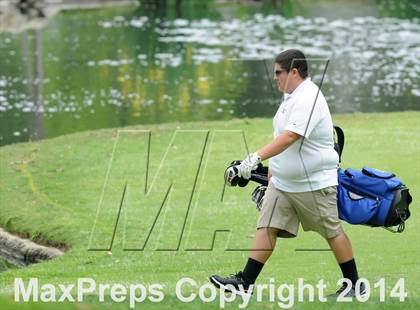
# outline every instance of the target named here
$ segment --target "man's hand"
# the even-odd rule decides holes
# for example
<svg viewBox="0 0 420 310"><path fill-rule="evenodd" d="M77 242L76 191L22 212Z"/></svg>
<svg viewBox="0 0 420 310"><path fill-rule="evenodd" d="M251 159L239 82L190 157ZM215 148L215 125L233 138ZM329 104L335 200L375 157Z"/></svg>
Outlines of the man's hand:
<svg viewBox="0 0 420 310"><path fill-rule="evenodd" d="M244 159L238 167L237 165L238 170L238 174L240 178L241 177L245 179L249 179L251 176L251 171L256 169L258 165L261 161L261 159L257 152L248 155L245 160Z"/></svg>

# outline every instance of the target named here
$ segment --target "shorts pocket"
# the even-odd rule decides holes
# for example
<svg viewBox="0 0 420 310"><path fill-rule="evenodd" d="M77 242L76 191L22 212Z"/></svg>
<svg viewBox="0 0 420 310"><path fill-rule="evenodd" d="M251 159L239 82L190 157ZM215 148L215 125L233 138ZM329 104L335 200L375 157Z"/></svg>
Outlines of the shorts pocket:
<svg viewBox="0 0 420 310"><path fill-rule="evenodd" d="M337 195L337 186L330 186L325 188L324 188L320 190L321 194L325 197L328 197L330 195Z"/></svg>

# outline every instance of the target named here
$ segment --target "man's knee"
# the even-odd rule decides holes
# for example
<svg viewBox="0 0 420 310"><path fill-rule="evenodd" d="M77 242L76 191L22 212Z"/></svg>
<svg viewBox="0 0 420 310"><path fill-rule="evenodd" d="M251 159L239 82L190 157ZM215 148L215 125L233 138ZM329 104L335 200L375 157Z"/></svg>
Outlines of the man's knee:
<svg viewBox="0 0 420 310"><path fill-rule="evenodd" d="M270 227L266 227L268 228L261 228L257 229L257 235L258 235L262 238L267 238L270 240L276 240L280 231L279 229Z"/></svg>
<svg viewBox="0 0 420 310"><path fill-rule="evenodd" d="M344 239L348 239L346 234L343 232L339 232L338 234L334 236L329 238L327 236L326 238L328 242L330 242L336 240Z"/></svg>

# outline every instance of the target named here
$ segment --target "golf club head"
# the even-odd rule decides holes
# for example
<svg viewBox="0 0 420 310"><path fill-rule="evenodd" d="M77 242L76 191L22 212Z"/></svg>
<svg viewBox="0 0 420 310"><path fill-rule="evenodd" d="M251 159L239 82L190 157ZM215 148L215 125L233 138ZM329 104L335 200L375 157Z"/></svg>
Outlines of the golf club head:
<svg viewBox="0 0 420 310"><path fill-rule="evenodd" d="M237 186L244 187L248 184L249 180L239 177L239 171L237 167L242 162L239 160L235 160L231 162L231 163L225 171L224 175L225 183L229 186Z"/></svg>
<svg viewBox="0 0 420 310"><path fill-rule="evenodd" d="M257 210L260 211L261 211L264 197L267 187L268 186L260 185L259 186L255 188L251 196L252 201L254 202Z"/></svg>
<svg viewBox="0 0 420 310"><path fill-rule="evenodd" d="M235 186L238 184L239 178L238 174L238 170L236 166L229 166L225 171L224 175L225 183L229 186Z"/></svg>

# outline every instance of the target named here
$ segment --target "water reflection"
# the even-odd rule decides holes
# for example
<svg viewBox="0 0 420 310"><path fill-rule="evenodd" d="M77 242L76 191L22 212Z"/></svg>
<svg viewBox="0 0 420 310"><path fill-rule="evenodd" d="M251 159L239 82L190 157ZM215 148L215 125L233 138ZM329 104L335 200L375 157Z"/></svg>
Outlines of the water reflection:
<svg viewBox="0 0 420 310"><path fill-rule="evenodd" d="M387 1L358 3L359 9L353 12L358 18L347 14L328 16L333 8L353 8L353 4L340 1L328 2L333 7L319 15L319 6L305 3L300 11L303 16L295 16L296 2L284 1L279 7L216 5L198 8L171 9L150 11L143 8L119 8L62 13L51 20L45 29L17 34L0 33L0 144L54 136L87 129L179 121L227 119L238 117L273 116L281 97L271 83L272 57L285 48L302 48L311 59L311 73L315 82L319 80L327 57L330 62L323 89L332 111L337 113L359 111L368 112L419 109L420 86L418 78L420 70L419 51L420 20L412 15L412 4L409 0L405 9L387 10ZM370 12L372 16L362 16L361 11ZM391 15L405 18L385 17Z"/></svg>

